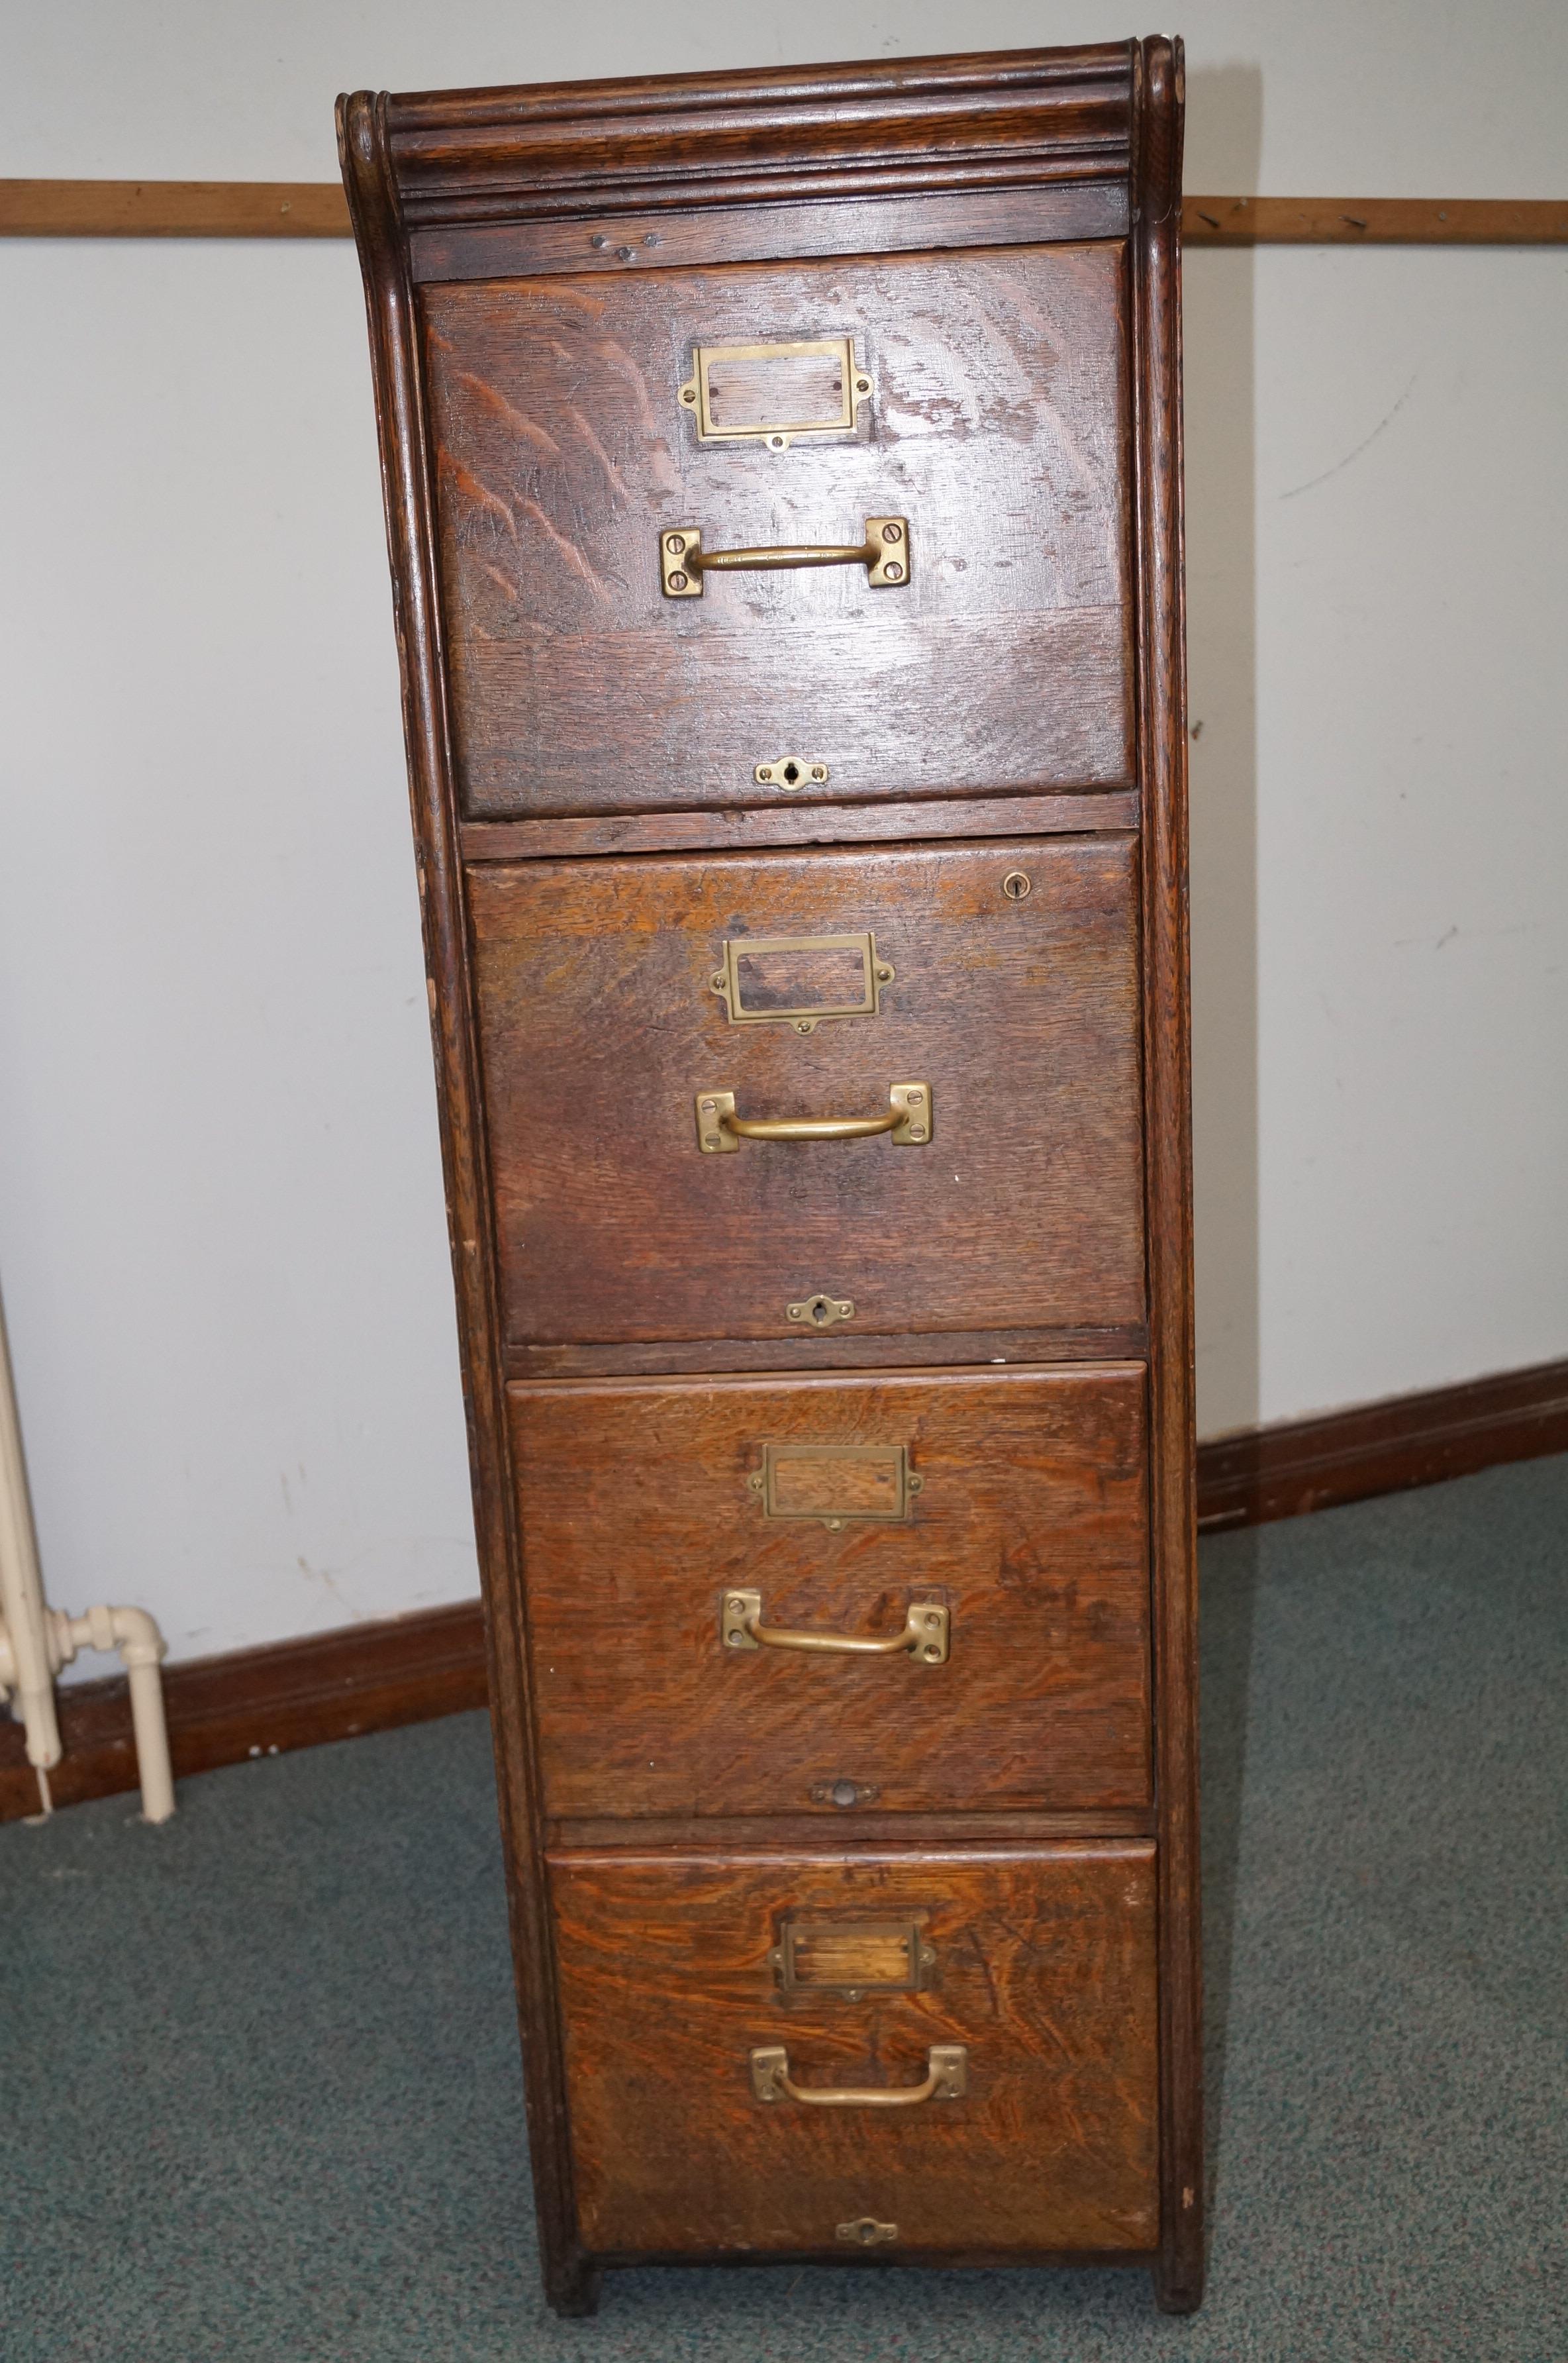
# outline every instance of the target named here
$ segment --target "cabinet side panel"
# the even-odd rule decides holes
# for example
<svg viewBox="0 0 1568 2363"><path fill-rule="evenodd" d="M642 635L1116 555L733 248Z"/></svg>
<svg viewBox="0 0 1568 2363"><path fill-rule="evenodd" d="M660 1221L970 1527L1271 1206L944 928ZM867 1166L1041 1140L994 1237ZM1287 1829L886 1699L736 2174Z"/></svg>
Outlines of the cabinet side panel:
<svg viewBox="0 0 1568 2363"><path fill-rule="evenodd" d="M1162 2232L1156 2293L1167 2311L1191 2311L1202 2299L1204 2212L1196 1687L1196 1557L1185 639L1182 574L1180 370L1180 177L1183 93L1181 44L1155 39L1138 52L1136 167L1139 215L1132 252L1141 780L1144 831L1143 977L1151 1392L1151 1525L1154 1582L1156 1768L1159 1799L1160 2013L1162 2112Z"/></svg>
<svg viewBox="0 0 1568 2363"><path fill-rule="evenodd" d="M339 149L365 282L403 701L405 738L426 960L480 1560L484 1585L490 1691L514 1967L520 2012L542 2271L550 2300L566 2313L587 2310L592 2292L577 2248L552 1936L538 1848L539 1817L505 1425L491 1217L487 1192L480 1057L472 1018L436 579L427 435L405 245L386 156L384 103L361 93L338 104Z"/></svg>

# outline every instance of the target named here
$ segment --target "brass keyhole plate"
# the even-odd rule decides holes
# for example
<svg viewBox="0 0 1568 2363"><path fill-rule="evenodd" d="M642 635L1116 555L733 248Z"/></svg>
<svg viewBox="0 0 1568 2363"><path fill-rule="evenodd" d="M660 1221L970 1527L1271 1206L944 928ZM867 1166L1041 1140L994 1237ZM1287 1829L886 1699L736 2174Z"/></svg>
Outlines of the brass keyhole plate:
<svg viewBox="0 0 1568 2363"><path fill-rule="evenodd" d="M811 759L790 755L757 764L754 771L754 778L757 784L777 786L788 791L796 791L811 786L826 784L829 779L829 768L825 763Z"/></svg>
<svg viewBox="0 0 1568 2363"><path fill-rule="evenodd" d="M815 1329L825 1329L854 1317L856 1308L852 1300L839 1300L820 1292L806 1300L791 1303L786 1307L789 1321Z"/></svg>

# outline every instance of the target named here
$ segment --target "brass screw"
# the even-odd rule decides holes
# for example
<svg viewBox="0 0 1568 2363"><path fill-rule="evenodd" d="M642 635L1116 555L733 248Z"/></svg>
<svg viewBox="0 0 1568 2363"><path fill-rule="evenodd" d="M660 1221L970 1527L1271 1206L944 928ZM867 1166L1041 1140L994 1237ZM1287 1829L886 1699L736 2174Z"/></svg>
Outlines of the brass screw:
<svg viewBox="0 0 1568 2363"><path fill-rule="evenodd" d="M898 543L902 538L902 528L896 523L887 523L882 528L882 537L884 543L890 545Z"/></svg>
<svg viewBox="0 0 1568 2363"><path fill-rule="evenodd" d="M825 766L812 766L812 776L815 781L824 781L827 776L827 771Z"/></svg>
<svg viewBox="0 0 1568 2363"><path fill-rule="evenodd" d="M713 1114L716 1110L716 1101L711 1098L702 1100L701 1105L703 1114Z"/></svg>
<svg viewBox="0 0 1568 2363"><path fill-rule="evenodd" d="M682 391L682 400L689 405L695 405L697 398L696 389L692 387L688 387Z"/></svg>
<svg viewBox="0 0 1568 2363"><path fill-rule="evenodd" d="M595 250L602 250L608 243L607 236L602 233L595 233L590 239L591 247Z"/></svg>
<svg viewBox="0 0 1568 2363"><path fill-rule="evenodd" d="M862 394L868 394L871 389L868 378L860 377L856 381L856 391Z"/></svg>
<svg viewBox="0 0 1568 2363"><path fill-rule="evenodd" d="M910 1137L911 1141L917 1143L923 1142L926 1137L924 1128L911 1126L910 1129Z"/></svg>
<svg viewBox="0 0 1568 2363"><path fill-rule="evenodd" d="M897 582L902 579L903 571L900 565L895 562L887 562L883 569L884 578L889 582Z"/></svg>
<svg viewBox="0 0 1568 2363"><path fill-rule="evenodd" d="M911 1089L907 1094L908 1101L911 1106L921 1104L923 1098L923 1093L919 1089Z"/></svg>
<svg viewBox="0 0 1568 2363"><path fill-rule="evenodd" d="M709 1149L717 1149L721 1145L720 1137L716 1134L704 1135L704 1147Z"/></svg>
<svg viewBox="0 0 1568 2363"><path fill-rule="evenodd" d="M686 546L685 537L679 534L671 534L666 537L666 547L669 553L678 556L684 552Z"/></svg>
<svg viewBox="0 0 1568 2363"><path fill-rule="evenodd" d="M669 589L674 592L683 592L688 586L688 578L684 571L676 571L669 575Z"/></svg>

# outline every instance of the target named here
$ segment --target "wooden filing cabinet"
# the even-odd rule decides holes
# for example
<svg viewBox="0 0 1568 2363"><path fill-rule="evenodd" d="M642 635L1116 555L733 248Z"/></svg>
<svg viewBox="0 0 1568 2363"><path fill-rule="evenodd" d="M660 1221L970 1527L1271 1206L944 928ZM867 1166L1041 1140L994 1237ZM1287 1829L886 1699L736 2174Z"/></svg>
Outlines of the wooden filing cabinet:
<svg viewBox="0 0 1568 2363"><path fill-rule="evenodd" d="M1142 2262L1176 2311L1201 2294L1185 794L1179 445L1180 46L1162 41L711 77L344 100L339 135L369 301L491 1669L492 1700L546 2281L562 2311L590 2311L602 2267L644 2259Z"/></svg>

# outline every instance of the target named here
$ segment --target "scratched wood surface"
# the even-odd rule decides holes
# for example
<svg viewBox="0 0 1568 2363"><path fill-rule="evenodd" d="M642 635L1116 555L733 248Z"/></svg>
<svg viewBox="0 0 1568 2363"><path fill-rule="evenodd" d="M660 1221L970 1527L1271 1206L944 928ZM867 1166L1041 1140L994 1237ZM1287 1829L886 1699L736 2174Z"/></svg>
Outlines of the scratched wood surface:
<svg viewBox="0 0 1568 2363"><path fill-rule="evenodd" d="M512 1388L509 1392L547 1809L553 1816L705 1816L814 1812L853 1826L823 1789L844 1778L872 1790L878 1813L1136 1806L1150 1799L1144 1372L1125 1366L1063 1371ZM826 1527L819 1518L770 1518L747 1479L761 1467L763 1442L903 1445L921 1484L904 1521ZM950 1609L952 1647L945 1665L723 1647L719 1604L736 1584L761 1592L766 1625L866 1638L900 1631L910 1603L932 1600Z"/></svg>
<svg viewBox="0 0 1568 2363"><path fill-rule="evenodd" d="M756 803L755 767L792 752L829 767L828 796L1041 787L1120 787L1132 780L1124 248L1113 242L1043 249L432 286L422 296L436 457L444 605L461 791L472 816ZM696 346L849 335L874 386L855 436L771 451L754 443L701 443L678 396ZM659 528L698 527L706 548L860 542L869 515L908 516L912 577L902 588L871 589L863 566L709 577L701 601L664 598L657 562Z"/></svg>
<svg viewBox="0 0 1568 2363"><path fill-rule="evenodd" d="M1110 837L799 853L475 866L468 873L506 1330L509 1341L800 1337L785 1308L821 1292L854 1303L856 1335L1138 1321L1143 1309L1133 848L1130 839ZM727 938L861 932L896 971L877 1016L823 1021L807 1037L782 1024L731 1024L710 982ZM743 1143L734 1154L700 1154L693 1102L701 1090L734 1090L743 1118L885 1113L891 1082L923 1079L933 1093L934 1139L895 1148L888 1139ZM1027 898L1009 900L1001 882L1016 870L1032 882Z"/></svg>
<svg viewBox="0 0 1568 2363"><path fill-rule="evenodd" d="M740 2256L834 2249L838 2225L867 2215L898 2227L892 2253L1150 2250L1158 2237L1153 1850L1147 1842L1039 1849L649 1857L559 1853L549 1861L566 2027L575 2180L585 2247ZM767 1956L790 1912L845 1922L912 1918L936 1955L929 1990L866 1998L780 1993ZM968 2049L968 2096L900 2110L824 2108L754 2099L747 2067L752 2047L783 2043L798 2085L877 2088L920 2081L932 2043L961 2043Z"/></svg>

